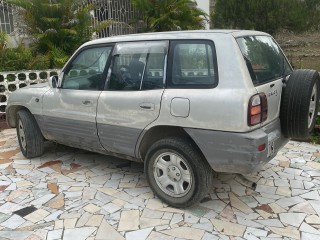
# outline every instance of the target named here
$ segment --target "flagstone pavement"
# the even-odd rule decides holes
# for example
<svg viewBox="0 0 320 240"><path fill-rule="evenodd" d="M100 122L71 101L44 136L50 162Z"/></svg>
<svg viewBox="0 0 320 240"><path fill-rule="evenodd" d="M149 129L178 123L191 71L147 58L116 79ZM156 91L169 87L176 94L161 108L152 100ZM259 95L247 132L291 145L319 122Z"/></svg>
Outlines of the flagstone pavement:
<svg viewBox="0 0 320 240"><path fill-rule="evenodd" d="M208 196L195 206L185 209L171 208L155 197L148 185L143 172L144 165L67 147L47 142L44 156L32 159L24 158L19 149L14 128L0 132L0 239L36 239L69 239L73 240L88 239L133 240L156 239L168 240L191 239L213 240L218 239L320 239L320 146L292 141L270 162L259 172L244 177L257 184L254 190L249 182L237 174L217 174Z"/></svg>

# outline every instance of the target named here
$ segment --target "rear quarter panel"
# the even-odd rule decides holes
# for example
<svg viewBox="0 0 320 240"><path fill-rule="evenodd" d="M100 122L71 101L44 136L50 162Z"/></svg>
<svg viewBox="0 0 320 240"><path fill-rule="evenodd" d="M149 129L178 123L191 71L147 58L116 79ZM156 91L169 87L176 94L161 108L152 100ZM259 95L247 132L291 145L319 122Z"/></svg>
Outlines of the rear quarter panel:
<svg viewBox="0 0 320 240"><path fill-rule="evenodd" d="M210 89L166 89L163 96L161 105L160 116L150 127L158 125L165 125L214 130L240 132L246 132L257 128L260 126L249 127L247 123L247 115L248 103L251 96L257 93L252 82L241 52L233 36L228 34L213 35L206 37L214 42L216 50L218 69L218 73L219 81L217 87ZM171 105L174 98L188 99L190 103L189 115L186 117L176 117L171 114Z"/></svg>

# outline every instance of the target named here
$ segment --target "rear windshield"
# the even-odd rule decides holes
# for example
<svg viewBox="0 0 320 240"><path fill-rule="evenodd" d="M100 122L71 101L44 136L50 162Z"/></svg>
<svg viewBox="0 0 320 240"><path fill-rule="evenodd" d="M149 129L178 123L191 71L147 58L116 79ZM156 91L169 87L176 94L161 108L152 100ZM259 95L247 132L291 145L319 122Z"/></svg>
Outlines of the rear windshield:
<svg viewBox="0 0 320 240"><path fill-rule="evenodd" d="M279 47L271 37L267 36L249 36L245 37L237 38L238 44L242 52L254 85L260 85L280 78L291 73L292 69L291 68Z"/></svg>

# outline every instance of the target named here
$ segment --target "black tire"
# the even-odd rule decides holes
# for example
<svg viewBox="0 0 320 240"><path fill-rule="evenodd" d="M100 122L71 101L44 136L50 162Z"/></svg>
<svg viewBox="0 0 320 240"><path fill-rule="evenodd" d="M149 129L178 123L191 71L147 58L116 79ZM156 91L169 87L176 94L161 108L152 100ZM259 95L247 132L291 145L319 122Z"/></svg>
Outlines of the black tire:
<svg viewBox="0 0 320 240"><path fill-rule="evenodd" d="M183 138L173 137L169 137L155 142L148 151L146 156L145 167L146 176L150 186L156 195L164 202L171 206L179 208L184 208L193 205L203 199L208 192L208 187L212 186L212 169L195 147L191 141ZM172 180L172 177L169 177L169 172L165 173L159 168L156 168L154 165L161 156L168 162L171 164L171 158L176 155L179 162L181 163L164 167L169 171L169 167L172 171L172 166L178 166L178 170L181 175L181 180L176 179ZM168 184L165 190L161 189L160 183L156 183L162 176L163 176L174 184L179 182L185 192L179 196L175 194L177 196L172 196L174 189L173 185ZM190 169L190 183L184 182L183 171L188 172Z"/></svg>
<svg viewBox="0 0 320 240"><path fill-rule="evenodd" d="M319 74L317 71L300 69L293 72L287 81L286 86L283 90L280 111L280 118L282 131L285 137L291 138L299 140L305 140L309 138L314 128L318 111L319 101L320 87ZM314 114L310 114L311 110L309 109L313 104L315 105Z"/></svg>
<svg viewBox="0 0 320 240"><path fill-rule="evenodd" d="M42 155L44 151L44 138L34 117L29 111L25 110L20 110L17 112L16 123L16 127L18 139L21 151L26 158L32 158L37 157Z"/></svg>

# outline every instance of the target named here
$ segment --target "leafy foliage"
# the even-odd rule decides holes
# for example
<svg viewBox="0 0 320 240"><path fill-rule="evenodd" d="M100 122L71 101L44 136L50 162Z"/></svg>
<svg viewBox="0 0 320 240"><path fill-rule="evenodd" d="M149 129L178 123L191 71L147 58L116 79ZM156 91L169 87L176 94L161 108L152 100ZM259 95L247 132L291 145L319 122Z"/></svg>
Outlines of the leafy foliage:
<svg viewBox="0 0 320 240"><path fill-rule="evenodd" d="M7 34L4 32L0 32L0 50L5 48L7 41Z"/></svg>
<svg viewBox="0 0 320 240"><path fill-rule="evenodd" d="M316 127L313 132L310 138L310 141L315 144L320 144L320 131L319 127L320 123L320 117L318 116L317 115L316 122Z"/></svg>
<svg viewBox="0 0 320 240"><path fill-rule="evenodd" d="M37 54L37 55L33 52L31 48L27 48L22 45L20 45L16 48L12 48L0 49L0 71L13 71L26 69L35 69L39 70L46 69L50 67L50 61L48 57L49 56L43 55Z"/></svg>
<svg viewBox="0 0 320 240"><path fill-rule="evenodd" d="M281 29L285 29L296 32L300 32L312 29L319 29L320 11L320 0L307 0L303 1L299 0L217 0L215 10L211 15L211 19L213 22L215 28L253 29L268 32L272 34Z"/></svg>
<svg viewBox="0 0 320 240"><path fill-rule="evenodd" d="M21 7L22 8L21 13L23 19L26 24L26 31L33 37L35 49L38 53L46 55L50 60L51 67L62 67L68 58L80 45L89 40L90 40L91 34L94 30L91 26L91 20L90 11L92 7L91 5L84 5L82 0L53 0L49 1L39 0L7 0L11 3ZM106 21L101 23L104 27L111 24L111 22Z"/></svg>
<svg viewBox="0 0 320 240"><path fill-rule="evenodd" d="M43 54L47 54L57 48L66 54L70 54L82 43L89 39L89 31L85 34L83 29L87 30L90 23L89 17L84 14L81 8L78 12L76 1L70 0L61 0L53 1L53 3L49 3L49 1L35 0L11 0L8 2L15 4L24 8L22 15L25 22L27 32L33 36L36 44L37 51ZM52 63L56 61L55 59L51 59ZM84 28L79 27L80 23Z"/></svg>
<svg viewBox="0 0 320 240"><path fill-rule="evenodd" d="M206 13L200 9L193 6L195 4L193 1L189 0L132 0L132 5L136 8L138 13L137 18L135 22L140 24L143 28L142 32L158 32L180 30L184 30L203 29L203 21L205 21Z"/></svg>
<svg viewBox="0 0 320 240"><path fill-rule="evenodd" d="M320 30L320 0L305 0L305 2L308 14L308 19L307 17L308 23L308 28L312 30Z"/></svg>

